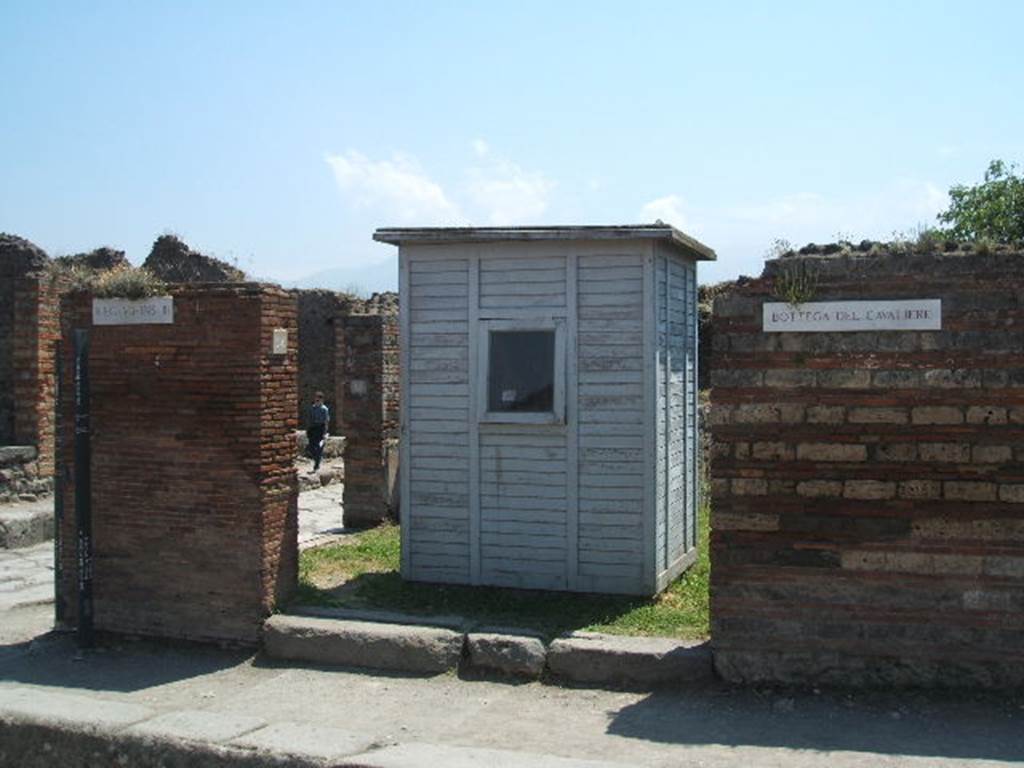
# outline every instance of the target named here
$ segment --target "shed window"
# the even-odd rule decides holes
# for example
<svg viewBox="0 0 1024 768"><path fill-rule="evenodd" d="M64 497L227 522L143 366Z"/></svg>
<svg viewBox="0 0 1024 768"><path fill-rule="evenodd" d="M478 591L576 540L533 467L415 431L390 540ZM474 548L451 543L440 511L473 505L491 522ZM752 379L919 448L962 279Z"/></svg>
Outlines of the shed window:
<svg viewBox="0 0 1024 768"><path fill-rule="evenodd" d="M494 413L512 412L545 413L553 411L555 380L555 330L532 330L528 331L490 331L490 340L488 383L488 411Z"/></svg>
<svg viewBox="0 0 1024 768"><path fill-rule="evenodd" d="M565 324L559 319L517 320L492 319L481 322L478 338L477 398L479 422L484 423L547 424L565 424Z"/></svg>

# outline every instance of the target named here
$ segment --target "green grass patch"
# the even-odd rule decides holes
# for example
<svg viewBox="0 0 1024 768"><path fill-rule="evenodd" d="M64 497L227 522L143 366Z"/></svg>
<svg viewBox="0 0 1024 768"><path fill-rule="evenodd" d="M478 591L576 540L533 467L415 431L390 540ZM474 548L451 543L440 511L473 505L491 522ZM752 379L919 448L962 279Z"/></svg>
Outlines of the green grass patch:
<svg viewBox="0 0 1024 768"><path fill-rule="evenodd" d="M300 557L300 582L295 604L394 611L428 615L457 615L481 623L537 630L550 638L569 631L586 630L622 634L684 638L706 638L709 633L708 589L709 571L707 509L701 509L697 562L655 599L641 598L403 582L399 573L400 533L398 526L385 525L355 535L353 541L303 552Z"/></svg>

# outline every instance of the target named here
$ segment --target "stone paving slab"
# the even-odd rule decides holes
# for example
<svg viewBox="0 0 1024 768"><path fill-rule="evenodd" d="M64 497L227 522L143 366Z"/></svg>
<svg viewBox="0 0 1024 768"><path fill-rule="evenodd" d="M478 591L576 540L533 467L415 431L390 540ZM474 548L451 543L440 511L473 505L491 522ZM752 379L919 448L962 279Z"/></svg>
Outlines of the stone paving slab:
<svg viewBox="0 0 1024 768"><path fill-rule="evenodd" d="M163 714L132 726L130 732L137 735L219 743L235 740L260 729L268 724L266 719L242 714L214 712L206 710L193 710L189 709Z"/></svg>
<svg viewBox="0 0 1024 768"><path fill-rule="evenodd" d="M647 693L522 683L517 685L446 675L430 677L361 672L349 669L273 664L235 652L118 639L85 654L76 652L73 636L58 634L32 652L28 640L49 628L49 616L35 608L0 616L0 689L23 688L30 697L66 693L81 697L84 710L92 700L139 705L154 710L153 720L178 711L200 710L221 715L265 718L269 723L304 723L374 740L380 747L332 763L336 768L373 765L404 745L452 748L450 756L487 754L484 767L500 758L485 751L514 752L523 766L536 764L538 755L655 768L736 768L987 768L1019 766L1024 750L1024 699L1010 695L981 699L972 694L743 689L716 683ZM0 715L0 766L90 768L105 766L200 766L210 768L324 768L327 761L214 742L136 734L138 725L88 728L22 717L15 722ZM38 617L36 633L9 630L21 613ZM437 752L413 751L406 765L434 766Z"/></svg>
<svg viewBox="0 0 1024 768"><path fill-rule="evenodd" d="M0 550L0 612L38 603L52 602L54 598L54 547L53 542L49 541L29 547L12 550Z"/></svg>
<svg viewBox="0 0 1024 768"><path fill-rule="evenodd" d="M407 743L385 748L377 752L359 757L359 765L368 768L407 768L433 766L448 768L581 768L623 768L623 764L503 750L468 747L447 746L419 743Z"/></svg>
<svg viewBox="0 0 1024 768"><path fill-rule="evenodd" d="M335 764L345 758L362 753L375 746L370 738L357 736L338 729L296 722L279 722L232 740L232 745L280 754L322 760Z"/></svg>
<svg viewBox="0 0 1024 768"><path fill-rule="evenodd" d="M353 532L345 530L342 524L342 506L344 487L341 483L299 493L298 510L299 527L298 538L300 550L332 543L343 539Z"/></svg>
<svg viewBox="0 0 1024 768"><path fill-rule="evenodd" d="M156 713L152 709L137 704L103 700L76 694L57 692L43 694L36 689L18 687L12 689L0 688L0 717L8 720L25 719L39 722L59 724L74 724L79 728L127 726L152 718Z"/></svg>

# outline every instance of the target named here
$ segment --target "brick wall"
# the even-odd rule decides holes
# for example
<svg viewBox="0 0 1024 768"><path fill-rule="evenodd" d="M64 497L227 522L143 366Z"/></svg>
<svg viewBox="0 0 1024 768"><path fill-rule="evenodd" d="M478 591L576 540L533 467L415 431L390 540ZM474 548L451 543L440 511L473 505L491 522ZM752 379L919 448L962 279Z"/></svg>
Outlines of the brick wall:
<svg viewBox="0 0 1024 768"><path fill-rule="evenodd" d="M0 445L11 445L14 440L14 413L15 409L14 388L15 373L14 360L16 271L13 261L5 258L0 258Z"/></svg>
<svg viewBox="0 0 1024 768"><path fill-rule="evenodd" d="M338 359L337 323L344 317L355 314L397 316L397 294L391 293L374 294L368 299L361 299L353 295L318 289L293 290L298 303L299 341L299 422L302 427L307 426L308 409L317 391L322 391L335 422L340 415L341 401L336 399L336 392L343 382L344 361Z"/></svg>
<svg viewBox="0 0 1024 768"><path fill-rule="evenodd" d="M338 380L335 398L341 405L341 423L338 427L346 437L345 457L344 522L345 526L363 526L377 524L394 511L394 496L397 462L399 382L398 324L395 316L355 315L338 319L337 367L344 373Z"/></svg>
<svg viewBox="0 0 1024 768"><path fill-rule="evenodd" d="M334 419L337 409L334 394L336 375L335 371L336 361L335 318L346 311L342 295L327 290L304 290L295 292L298 305L299 360L298 401L298 414L300 426L304 428L308 425L308 410L317 391L323 392L326 403Z"/></svg>
<svg viewBox="0 0 1024 768"><path fill-rule="evenodd" d="M49 260L45 253L28 241L12 235L0 234L0 445L16 444L37 446L40 451L39 459L45 471L52 473L52 417L54 376L52 344L56 337L57 314L55 286L46 274L45 268Z"/></svg>
<svg viewBox="0 0 1024 768"><path fill-rule="evenodd" d="M297 329L294 297L279 289L251 284L174 288L174 325L91 326L90 299L80 294L65 298L63 318L65 370L73 371L73 328L91 328L92 460L95 618L96 629L191 640L257 643L260 624L276 602L285 598L297 582L297 480L293 469L297 360ZM61 456L66 457L61 558L63 569L59 610L73 623L76 612L74 532L73 401L70 379L61 399ZM281 356L270 354L273 328L289 330L288 354Z"/></svg>
<svg viewBox="0 0 1024 768"><path fill-rule="evenodd" d="M1024 367L1024 256L999 249L985 254L957 251L932 255L880 253L804 257L818 284L813 300L939 298L943 309L942 331L830 333L762 333L761 310L777 276L798 262L787 258L767 263L764 275L716 301L712 370L712 639L717 669L729 681L816 681L860 684L1021 685L1024 679Z"/></svg>
<svg viewBox="0 0 1024 768"><path fill-rule="evenodd" d="M34 449L35 458L28 463L8 466L0 475L0 500L22 497L26 499L48 493L52 487L54 467L54 403L56 383L55 346L59 334L58 293L61 284L46 271L48 256L30 242L14 236L0 234L0 445L28 446Z"/></svg>

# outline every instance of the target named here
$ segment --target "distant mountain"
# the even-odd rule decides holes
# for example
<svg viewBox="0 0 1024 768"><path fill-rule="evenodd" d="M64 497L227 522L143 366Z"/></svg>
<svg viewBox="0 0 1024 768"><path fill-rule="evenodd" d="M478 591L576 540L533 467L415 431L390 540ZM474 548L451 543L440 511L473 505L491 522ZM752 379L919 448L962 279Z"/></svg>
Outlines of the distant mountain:
<svg viewBox="0 0 1024 768"><path fill-rule="evenodd" d="M397 254L383 261L360 265L342 266L316 272L296 280L283 283L284 287L305 288L320 288L338 291L348 291L366 295L376 292L398 291L398 273Z"/></svg>

